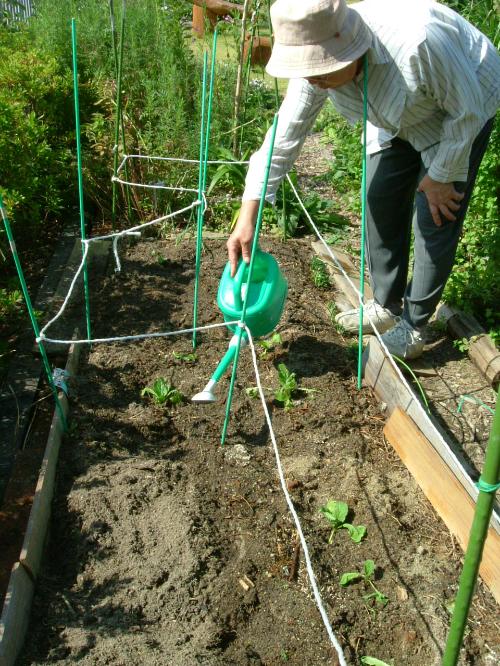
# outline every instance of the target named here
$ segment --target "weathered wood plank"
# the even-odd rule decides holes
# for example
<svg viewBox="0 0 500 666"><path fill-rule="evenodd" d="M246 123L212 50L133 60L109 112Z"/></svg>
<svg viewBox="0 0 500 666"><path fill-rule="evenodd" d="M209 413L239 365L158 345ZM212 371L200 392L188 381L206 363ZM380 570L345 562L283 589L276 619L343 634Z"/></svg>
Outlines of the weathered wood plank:
<svg viewBox="0 0 500 666"><path fill-rule="evenodd" d="M474 317L446 304L442 304L436 315L436 319L446 322L449 330L456 338L468 340L468 353L471 360L494 388L498 388L500 381L500 352L496 347L490 337Z"/></svg>
<svg viewBox="0 0 500 666"><path fill-rule="evenodd" d="M422 433L411 418L401 408L396 408L385 425L384 434L450 531L456 537L464 552L467 547L475 509L475 503L428 440ZM479 571L483 580L489 588L498 603L500 603L500 536L494 529L489 528Z"/></svg>
<svg viewBox="0 0 500 666"><path fill-rule="evenodd" d="M398 406L411 417L425 437L429 440L436 451L474 502L477 496L477 490L472 479L466 471L467 467L465 461L460 460L460 465L450 451L455 446L449 440L447 433L425 413L417 399L402 381L389 360L384 353L380 344L376 338L372 336L363 354L363 369L365 383L372 388L379 400L387 405L387 412L389 416ZM500 535L500 518L495 510L490 521L492 526ZM460 457L460 451L454 452Z"/></svg>
<svg viewBox="0 0 500 666"><path fill-rule="evenodd" d="M31 604L34 591L34 584L23 566L18 561L13 567L6 596L0 623L0 666L14 666L23 644L29 621Z"/></svg>
<svg viewBox="0 0 500 666"><path fill-rule="evenodd" d="M32 507L20 556L20 561L31 573L34 579L38 578L50 515L58 456L61 442L64 431L59 411L55 409L43 460L41 466ZM66 366L66 370L72 378L76 374L80 350L80 345L71 345ZM66 417L69 410L68 400L65 394L61 390L58 397Z"/></svg>

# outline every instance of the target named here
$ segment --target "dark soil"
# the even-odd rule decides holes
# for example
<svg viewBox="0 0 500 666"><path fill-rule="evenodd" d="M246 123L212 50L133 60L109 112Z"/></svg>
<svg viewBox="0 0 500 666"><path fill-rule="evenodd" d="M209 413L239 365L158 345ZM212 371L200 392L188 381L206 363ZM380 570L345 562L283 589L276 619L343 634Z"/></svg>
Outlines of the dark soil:
<svg viewBox="0 0 500 666"><path fill-rule="evenodd" d="M337 663L311 592L294 525L281 490L261 404L244 391L256 383L248 350L242 352L226 446L219 446L229 378L220 381L218 402L204 407L187 401L175 407L159 407L141 396L141 389L163 376L189 397L203 388L228 345L225 328L201 334L196 362L187 363L172 355L192 351L190 337L177 336L127 344L96 345L83 357L74 388L71 432L62 446L49 547L37 590L26 648L18 664L137 664L178 666L263 665L293 664L303 666ZM278 242L263 238L262 248L273 250L289 282L289 297L279 328L283 343L265 355L261 349L259 364L287 482L304 531L327 612L349 664L359 664L361 655L370 655L399 666L438 666L449 626L449 613L461 568L461 552L381 432L385 421L368 389L356 390L356 358L331 326L326 306L332 295L314 288L309 278L310 249L307 241ZM122 274L110 273L92 299L94 337L181 329L192 324L194 243L141 242L124 253ZM492 666L499 659L497 608L481 582L472 608L461 664ZM226 257L223 241L206 241L200 290L199 324L221 321L214 297ZM340 530L329 545L329 525L318 509L332 498L349 503L351 522L367 526L367 536L359 545L351 541L346 530ZM366 558L375 560L377 588L390 599L385 608L362 598L369 591L360 582L345 589L338 584L342 573L361 569ZM294 407L287 412L273 398L280 362L297 374L299 385L315 392L297 392Z"/></svg>

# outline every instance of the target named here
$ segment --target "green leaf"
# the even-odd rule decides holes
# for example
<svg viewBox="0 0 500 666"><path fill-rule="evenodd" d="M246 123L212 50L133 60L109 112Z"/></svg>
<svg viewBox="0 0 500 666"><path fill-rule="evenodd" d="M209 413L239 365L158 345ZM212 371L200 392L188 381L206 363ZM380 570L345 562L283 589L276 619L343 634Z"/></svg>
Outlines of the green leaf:
<svg viewBox="0 0 500 666"><path fill-rule="evenodd" d="M364 562L364 573L367 579L371 579L373 577L375 570L375 565L373 560L369 559Z"/></svg>
<svg viewBox="0 0 500 666"><path fill-rule="evenodd" d="M349 511L347 503L340 501L333 500L329 500L326 505L320 508L320 512L323 513L329 522L336 527L339 527L343 525Z"/></svg>
<svg viewBox="0 0 500 666"><path fill-rule="evenodd" d="M363 578L362 574L358 572L347 572L342 575L340 581L340 585L344 587L345 587L354 582Z"/></svg>
<svg viewBox="0 0 500 666"><path fill-rule="evenodd" d="M390 665L385 662L374 657L368 656L362 656L361 659L361 663L365 666L392 666Z"/></svg>
<svg viewBox="0 0 500 666"><path fill-rule="evenodd" d="M353 542L360 543L366 535L366 527L362 525L356 526L346 523L342 526L347 529Z"/></svg>

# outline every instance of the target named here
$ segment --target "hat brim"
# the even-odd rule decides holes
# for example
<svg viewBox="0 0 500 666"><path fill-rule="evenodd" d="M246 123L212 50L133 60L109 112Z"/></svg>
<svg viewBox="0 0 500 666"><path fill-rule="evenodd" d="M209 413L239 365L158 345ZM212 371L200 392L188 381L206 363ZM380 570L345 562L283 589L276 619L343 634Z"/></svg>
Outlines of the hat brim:
<svg viewBox="0 0 500 666"><path fill-rule="evenodd" d="M327 74L343 69L363 55L371 45L372 35L365 23L361 22L355 38L353 40L347 30L346 36L333 37L319 44L286 45L276 42L274 46L266 68L267 73L276 78L305 78Z"/></svg>

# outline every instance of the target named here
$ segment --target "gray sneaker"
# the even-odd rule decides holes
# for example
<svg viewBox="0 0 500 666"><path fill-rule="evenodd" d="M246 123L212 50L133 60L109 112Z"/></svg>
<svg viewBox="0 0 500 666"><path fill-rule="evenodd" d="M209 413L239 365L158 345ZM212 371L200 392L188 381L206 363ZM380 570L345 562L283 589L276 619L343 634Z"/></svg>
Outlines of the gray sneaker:
<svg viewBox="0 0 500 666"><path fill-rule="evenodd" d="M394 327L389 330L381 336L382 340L390 353L403 359L411 360L420 357L424 349L424 339L422 333L412 327L405 319L399 319Z"/></svg>
<svg viewBox="0 0 500 666"><path fill-rule="evenodd" d="M367 301L363 308L363 333L368 333L374 331L370 322L371 320L380 334L393 327L398 318L389 310L383 307L372 299ZM355 308L335 315L335 320L346 332L358 332L359 328L359 308Z"/></svg>

